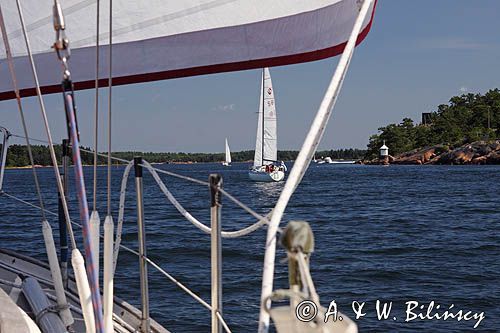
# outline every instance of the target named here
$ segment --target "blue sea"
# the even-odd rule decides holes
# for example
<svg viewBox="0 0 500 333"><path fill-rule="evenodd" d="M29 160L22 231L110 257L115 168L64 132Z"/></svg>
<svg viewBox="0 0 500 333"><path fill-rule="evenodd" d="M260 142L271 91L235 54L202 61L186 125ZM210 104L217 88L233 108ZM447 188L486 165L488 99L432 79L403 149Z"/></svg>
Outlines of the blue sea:
<svg viewBox="0 0 500 333"><path fill-rule="evenodd" d="M309 222L314 232L316 245L311 260L311 272L324 307L334 299L340 311L356 321L360 332L500 332L500 166L400 166L312 165L288 206L281 227L291 220L304 220ZM210 303L210 238L186 221L166 199L150 175L145 172L144 189L148 256ZM223 240L223 313L233 332L255 332L257 325L266 229L261 229L243 238ZM153 268L149 266L151 316L172 332L210 332L210 312L178 288ZM248 163L235 163L230 168L216 164L162 165L157 167L207 181L209 173L221 173L226 190L261 214L267 213L276 202L285 183L253 183L247 177ZM39 211L0 195L0 246L45 260ZM209 190L204 186L162 175L169 189L192 215L209 225ZM138 258L122 250L119 257L115 286L117 295L132 304L140 306ZM31 170L6 170L4 186L6 192L37 204ZM407 319L407 302L419 302L413 312L425 315L431 301L435 303L433 313L471 311L468 315L483 313L484 317L475 330L476 319L467 320ZM130 175L126 204L123 244L137 248L137 235L134 182ZM222 224L224 230L236 230L254 223L256 219L223 197ZM37 169L47 209L57 212L57 196L52 168ZM275 288L288 288L286 253L279 248L276 259ZM97 207L102 218L106 213L106 167L98 167L99 190ZM117 223L119 188L124 167L117 166L113 168L113 216ZM377 319L376 301L393 305L388 319ZM92 208L92 167L85 167L88 201ZM79 221L75 191L72 187L70 203L73 220ZM364 304L362 317L357 319L351 306L354 301ZM50 215L51 222L57 239L57 220ZM82 230L75 229L80 247Z"/></svg>

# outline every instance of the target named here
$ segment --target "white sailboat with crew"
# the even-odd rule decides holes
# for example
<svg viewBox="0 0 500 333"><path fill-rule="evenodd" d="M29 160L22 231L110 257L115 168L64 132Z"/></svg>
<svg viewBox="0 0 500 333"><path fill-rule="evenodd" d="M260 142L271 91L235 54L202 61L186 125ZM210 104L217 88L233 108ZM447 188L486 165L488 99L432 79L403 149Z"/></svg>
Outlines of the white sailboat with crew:
<svg viewBox="0 0 500 333"><path fill-rule="evenodd" d="M284 163L277 161L277 117L273 86L270 73L268 68L263 68L262 74L258 120L254 160L253 165L249 171L250 180L267 182L280 181L285 178L286 167Z"/></svg>

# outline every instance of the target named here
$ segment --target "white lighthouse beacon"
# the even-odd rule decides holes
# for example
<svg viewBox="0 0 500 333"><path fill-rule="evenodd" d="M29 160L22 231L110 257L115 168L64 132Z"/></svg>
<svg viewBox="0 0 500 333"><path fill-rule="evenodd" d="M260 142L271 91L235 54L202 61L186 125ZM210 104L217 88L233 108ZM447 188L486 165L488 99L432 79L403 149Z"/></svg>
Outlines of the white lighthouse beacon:
<svg viewBox="0 0 500 333"><path fill-rule="evenodd" d="M382 145L379 150L380 152L380 158L383 162L385 164L389 164L389 152L388 154L389 149L386 145L384 140Z"/></svg>

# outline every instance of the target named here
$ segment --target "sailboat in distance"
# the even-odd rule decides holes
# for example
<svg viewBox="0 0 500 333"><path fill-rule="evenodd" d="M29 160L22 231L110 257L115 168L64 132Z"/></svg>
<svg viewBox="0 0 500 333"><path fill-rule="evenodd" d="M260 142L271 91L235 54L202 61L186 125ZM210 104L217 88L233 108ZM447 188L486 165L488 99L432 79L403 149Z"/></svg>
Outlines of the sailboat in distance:
<svg viewBox="0 0 500 333"><path fill-rule="evenodd" d="M223 162L222 163L223 166L230 166L231 164L231 157L230 146L229 148L227 137L225 140L225 161Z"/></svg>
<svg viewBox="0 0 500 333"><path fill-rule="evenodd" d="M284 180L286 169L285 163L277 161L277 118L273 87L270 73L268 68L263 68L262 73L261 90L260 99L255 151L254 162L249 172L250 179L254 181L262 181L271 182Z"/></svg>

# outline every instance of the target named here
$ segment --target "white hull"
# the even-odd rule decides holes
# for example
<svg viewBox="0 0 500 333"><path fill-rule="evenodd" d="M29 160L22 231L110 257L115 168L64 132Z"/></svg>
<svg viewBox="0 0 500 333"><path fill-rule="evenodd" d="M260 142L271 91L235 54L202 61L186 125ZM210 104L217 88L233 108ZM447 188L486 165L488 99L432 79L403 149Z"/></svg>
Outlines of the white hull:
<svg viewBox="0 0 500 333"><path fill-rule="evenodd" d="M329 164L355 164L355 161L333 161Z"/></svg>
<svg viewBox="0 0 500 333"><path fill-rule="evenodd" d="M283 180L285 176L285 172L278 170L279 171L274 171L270 173L264 171L260 171L250 170L249 173L249 178L254 181L263 182L277 182Z"/></svg>
<svg viewBox="0 0 500 333"><path fill-rule="evenodd" d="M324 161L320 161L316 163L319 164L355 164L355 161L329 161L331 162Z"/></svg>
<svg viewBox="0 0 500 333"><path fill-rule="evenodd" d="M356 161L346 160L333 160L329 157L327 157L322 160L318 161L317 164L354 164L355 162Z"/></svg>
<svg viewBox="0 0 500 333"><path fill-rule="evenodd" d="M225 166L231 166L231 164L227 162L222 162L222 165Z"/></svg>

